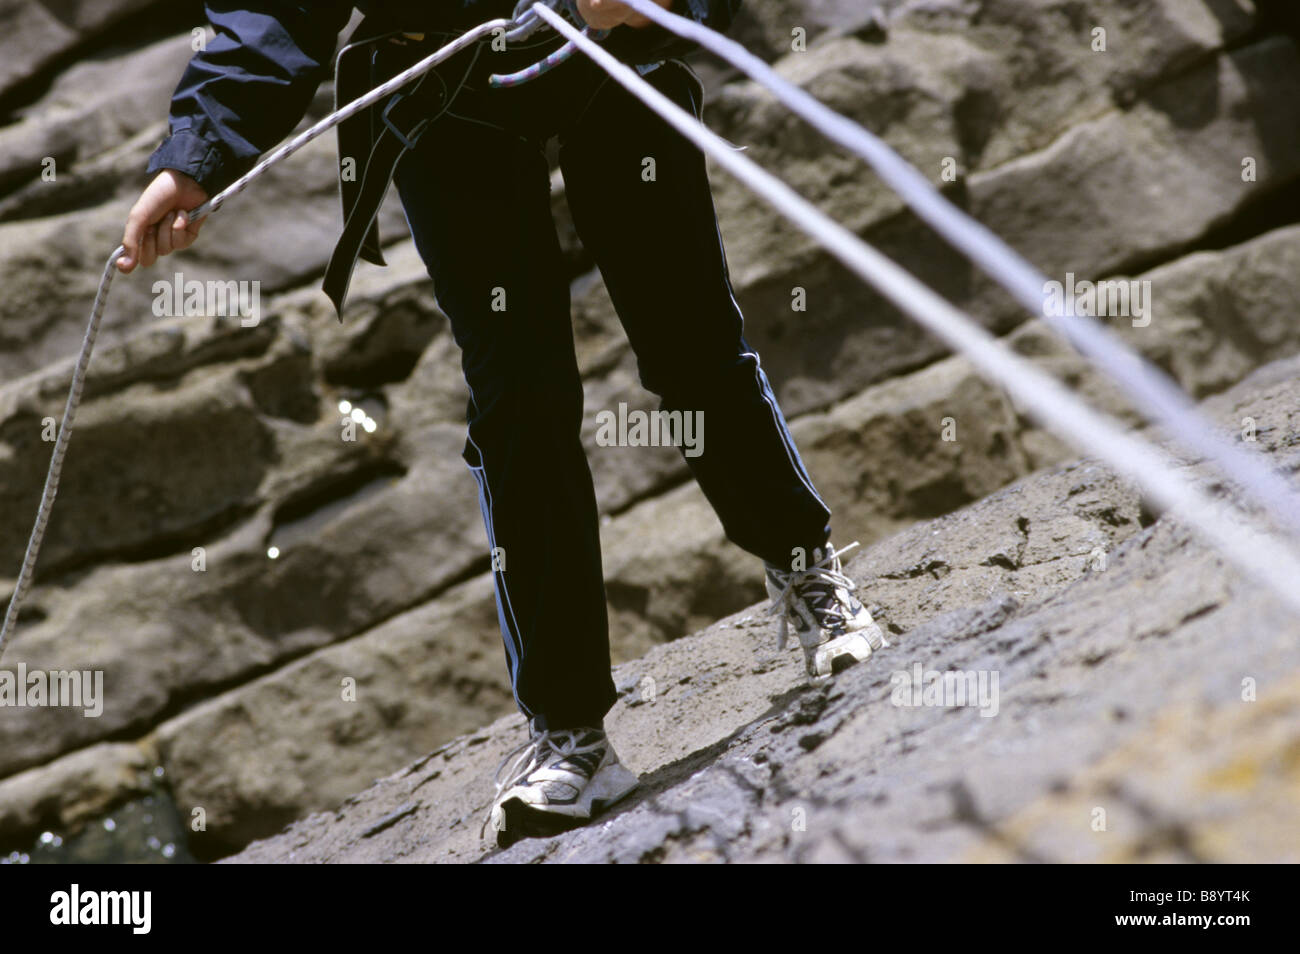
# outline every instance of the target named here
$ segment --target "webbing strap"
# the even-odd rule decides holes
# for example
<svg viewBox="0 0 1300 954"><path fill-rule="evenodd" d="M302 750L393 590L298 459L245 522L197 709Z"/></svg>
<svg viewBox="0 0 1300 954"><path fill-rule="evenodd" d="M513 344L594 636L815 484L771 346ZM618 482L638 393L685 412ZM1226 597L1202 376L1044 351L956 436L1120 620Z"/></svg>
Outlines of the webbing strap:
<svg viewBox="0 0 1300 954"><path fill-rule="evenodd" d="M352 274L367 237L372 230L399 161L406 152L414 147L439 112L447 106L448 95L446 85L440 81L433 84L435 91L428 90L431 78L437 79L437 73L430 72L421 77L411 90L396 93L381 113L382 128L366 161L361 183L346 217L344 227L328 262L321 288L333 304L339 321L343 320L343 307Z"/></svg>

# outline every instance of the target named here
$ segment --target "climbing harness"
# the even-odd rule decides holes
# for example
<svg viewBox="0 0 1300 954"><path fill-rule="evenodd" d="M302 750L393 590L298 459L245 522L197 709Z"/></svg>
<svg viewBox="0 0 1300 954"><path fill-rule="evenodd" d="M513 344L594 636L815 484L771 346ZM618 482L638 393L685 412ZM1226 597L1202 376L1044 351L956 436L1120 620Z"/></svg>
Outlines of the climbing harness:
<svg viewBox="0 0 1300 954"><path fill-rule="evenodd" d="M722 140L598 44L605 32L575 27L558 9L581 24L572 0L521 1L510 18L487 21L331 114L265 156L250 171L189 214L194 223L212 214L269 168L335 126L422 77L436 65L497 31L518 42L547 25L567 41L562 47L520 72L490 77L491 86L510 87L533 80L580 50L719 164L917 322L965 356L990 380L1002 387L1036 419L1063 439L1136 481L1155 502L1175 512L1231 560L1268 586L1290 606L1300 611L1300 559L1291 542L1264 531L1238 509L1213 498L1182 472L1168 455L1082 402L1060 383L1008 349L979 324ZM1287 484L1254 459L1218 438L1175 384L1090 320L1070 323L1042 312L1043 277L988 229L958 211L918 172L876 137L781 78L735 42L646 0L624 0L630 7L661 26L721 56L773 91L791 110L864 159L936 230L1008 289L1036 315L1043 315L1069 342L1133 396L1138 406L1191 448L1203 453L1292 530L1300 527L1296 495ZM0 631L0 655L28 589L57 489L73 421L116 264L125 249L119 245L109 257L99 283L53 451L35 523ZM414 141L393 121L385 124L406 148ZM370 220L355 226L357 248L363 248ZM406 97L390 103L383 118L389 121Z"/></svg>
<svg viewBox="0 0 1300 954"><path fill-rule="evenodd" d="M401 157L414 147L435 119L448 109L461 88L465 85L482 51L482 43L473 45L469 62L450 83L435 69L431 69L391 95L371 125L378 128L369 138L357 127L364 117L338 124L339 155L356 158L358 152L365 156L359 178L345 176L340 160L340 192L343 203L344 226L327 263L321 286L342 321L343 305L358 257L379 265L385 265L377 227L377 216ZM336 97L348 94L353 72L346 59L355 46L371 52L364 65L373 65L377 41L393 38L387 35L349 46L340 52L336 69ZM369 68L364 82L357 85L362 89L369 87Z"/></svg>
<svg viewBox="0 0 1300 954"><path fill-rule="evenodd" d="M321 286L342 321L343 303L358 258L385 265L377 227L377 215L404 153L411 151L433 122L452 106L461 89L466 86L486 44L476 43L466 66L445 77L442 70L429 70L393 94L368 125L361 116L338 124L339 156L365 160L347 177L340 162L339 186L345 224L328 261ZM336 107L364 93L374 80L371 74L385 40L404 46L431 42L426 35L392 30L349 43L338 54L335 71ZM497 26L490 31L493 50L504 40L505 48L525 52L532 47L553 45L558 36L531 9L533 0L519 0L507 29ZM516 73L488 76L489 88L518 87L533 80L570 58L575 48L568 42ZM549 5L576 26L584 26L574 0L546 0ZM608 31L587 31L585 35L602 40Z"/></svg>

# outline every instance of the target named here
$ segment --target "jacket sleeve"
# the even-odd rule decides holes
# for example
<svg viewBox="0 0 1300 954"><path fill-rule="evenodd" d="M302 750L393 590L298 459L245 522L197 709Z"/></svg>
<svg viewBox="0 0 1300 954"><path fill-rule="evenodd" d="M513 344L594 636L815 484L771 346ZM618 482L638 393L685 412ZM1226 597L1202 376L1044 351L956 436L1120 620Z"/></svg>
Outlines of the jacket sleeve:
<svg viewBox="0 0 1300 954"><path fill-rule="evenodd" d="M168 136L150 157L148 173L170 168L190 175L212 194L227 186L254 165L258 157L290 133L304 115L320 83L330 75L337 36L350 19L352 0L209 0L204 7L217 36L192 57L172 97Z"/></svg>
<svg viewBox="0 0 1300 954"><path fill-rule="evenodd" d="M611 52L626 62L641 65L669 58L682 56L697 48L697 44L679 37L654 23L640 28L616 27L606 42ZM724 32L730 27L742 4L742 0L672 0L669 11L693 20L719 32Z"/></svg>

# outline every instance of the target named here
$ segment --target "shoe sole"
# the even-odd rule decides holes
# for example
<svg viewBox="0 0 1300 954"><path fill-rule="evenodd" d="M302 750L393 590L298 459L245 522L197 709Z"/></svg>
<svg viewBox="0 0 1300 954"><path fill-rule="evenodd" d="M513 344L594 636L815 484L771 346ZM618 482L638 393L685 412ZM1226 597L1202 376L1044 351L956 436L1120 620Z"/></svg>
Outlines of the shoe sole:
<svg viewBox="0 0 1300 954"><path fill-rule="evenodd" d="M873 650L889 646L878 626L873 624L871 627L845 634L813 647L805 647L806 672L814 679L830 678L867 659L872 655Z"/></svg>
<svg viewBox="0 0 1300 954"><path fill-rule="evenodd" d="M617 762L599 769L578 800L570 804L544 805L529 803L518 797L508 798L500 804L505 814L505 830L497 833L497 847L505 848L526 837L551 837L585 825L602 812L623 799L638 787L640 780L621 764Z"/></svg>

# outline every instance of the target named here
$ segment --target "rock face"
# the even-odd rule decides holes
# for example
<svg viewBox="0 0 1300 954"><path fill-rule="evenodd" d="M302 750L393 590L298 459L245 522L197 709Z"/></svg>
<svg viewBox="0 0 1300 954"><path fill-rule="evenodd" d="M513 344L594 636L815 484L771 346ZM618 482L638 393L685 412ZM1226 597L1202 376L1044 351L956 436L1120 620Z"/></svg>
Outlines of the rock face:
<svg viewBox="0 0 1300 954"><path fill-rule="evenodd" d="M33 79L60 57L73 52L96 34L151 6L163 6L154 0L69 0L65 2L25 2L21 0L5 0L0 6L0 34L3 38L0 57L0 95L9 94L16 85Z"/></svg>
<svg viewBox="0 0 1300 954"><path fill-rule="evenodd" d="M1248 711L1179 695L1171 678L1140 693L1132 663L1174 672L1189 656L1226 661L1198 632L1244 612L1239 581L1210 585L1214 558L1144 509L1133 493L1057 439L719 171L712 179L735 292L808 466L835 513L836 541L864 543L854 568L898 642L888 669L1000 666L1007 705L996 720L882 706L889 673L863 666L822 691L799 688L793 659L774 655L755 561L731 545L673 449L597 446L596 413L619 406L654 408L599 276L571 229L558 172L552 198L572 284L575 340L587 387L584 432L598 492L614 648L625 696L611 723L654 792L618 814L616 839L585 833L506 855L621 859L905 857L1125 857L1163 850L1065 838L1047 822L1096 804L1118 819L1164 803L1140 786L1157 772L1216 790L1215 859L1244 849L1249 818L1285 821L1274 807L1291 689L1272 683L1263 643L1248 652L1261 701ZM456 348L392 197L381 216L389 268L360 267L342 326L316 287L339 224L332 139L310 145L211 220L199 244L156 271L116 281L33 589L3 668L103 670L104 710L0 708L0 850L28 850L44 829L73 837L107 814L165 794L181 819L205 817L177 857L221 858L387 778L331 821L315 815L248 856L318 858L472 859L485 777L519 734L504 670L474 484L460 459L466 398ZM749 0L734 34L796 82L876 132L1053 278L1149 281L1149 321L1109 318L1112 329L1239 429L1247 416L1283 466L1291 432L1272 377L1230 391L1257 368L1299 352L1300 248L1300 58L1294 38L1247 2L1004 0ZM160 0L0 5L0 63L0 577L6 597L22 556L94 285L165 124L166 101L197 25ZM1104 378L933 236L863 165L832 150L754 85L702 57L708 124L1005 338L1020 353L1130 423L1141 421ZM155 280L259 281L260 320L154 316ZM1207 734L1258 732L1251 764L1221 770L1178 714L1203 710ZM1132 606L1133 650L1107 613L1086 624L1086 607ZM1197 593L1217 603L1185 622L1169 614ZM1137 802L1098 799L1132 773ZM1244 394L1263 409L1228 408L1225 395ZM925 807L904 826L891 805ZM807 836L790 828L793 808L803 807ZM303 123L329 109L325 86ZM731 839L709 805L741 826Z"/></svg>
<svg viewBox="0 0 1300 954"><path fill-rule="evenodd" d="M607 724L623 759L642 774L643 788L596 826L486 854L477 844L478 823L492 796L489 774L499 756L522 738L522 720L509 717L442 747L345 802L335 812L313 815L230 859L239 862L493 861L500 862L865 861L1295 861L1300 858L1294 761L1300 684L1295 658L1300 622L1172 519L1150 520L1134 491L1086 459L1035 473L956 513L916 525L866 550L848 569L886 623L893 645L826 683L807 684L796 650L779 654L757 606L651 652L616 671L625 694ZM1247 414L1260 421L1259 447L1287 474L1299 469L1300 359L1264 368L1206 408L1227 425ZM933 674L960 675L963 694L929 695Z"/></svg>

